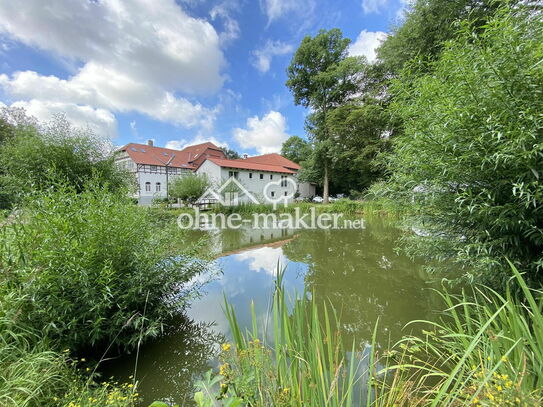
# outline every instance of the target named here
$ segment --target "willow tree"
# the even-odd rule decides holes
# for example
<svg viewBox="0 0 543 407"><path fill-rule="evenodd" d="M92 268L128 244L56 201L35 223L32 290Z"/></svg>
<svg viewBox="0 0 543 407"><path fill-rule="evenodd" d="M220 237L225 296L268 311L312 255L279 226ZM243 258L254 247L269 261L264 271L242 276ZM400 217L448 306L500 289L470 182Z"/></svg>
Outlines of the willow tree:
<svg viewBox="0 0 543 407"><path fill-rule="evenodd" d="M311 125L310 136L320 154L320 162L323 168L323 194L324 202L328 203L329 189L329 173L330 161L328 152L330 134L326 125L328 116L331 111L346 102L358 90L357 79L360 69L360 63L358 58L348 56L348 47L351 39L344 38L341 31L336 28L328 31L322 30L314 37L306 36L295 53L290 65L287 70L288 78L286 84L293 94L295 104L309 108L313 111L309 118Z"/></svg>

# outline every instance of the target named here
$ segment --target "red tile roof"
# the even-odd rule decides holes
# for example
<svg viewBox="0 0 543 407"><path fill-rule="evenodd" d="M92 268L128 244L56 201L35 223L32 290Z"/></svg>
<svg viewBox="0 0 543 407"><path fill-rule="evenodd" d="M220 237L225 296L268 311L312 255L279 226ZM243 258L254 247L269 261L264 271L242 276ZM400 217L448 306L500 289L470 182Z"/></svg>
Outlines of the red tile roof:
<svg viewBox="0 0 543 407"><path fill-rule="evenodd" d="M290 169L297 170L302 169L300 165L276 153L267 154L239 159L244 161L262 164L281 166Z"/></svg>
<svg viewBox="0 0 543 407"><path fill-rule="evenodd" d="M209 142L187 147L182 150L176 150L153 146L145 144L129 143L116 151L126 151L129 156L135 163L140 164L163 166L174 156L170 166L174 167L194 169L198 166L193 162L203 153L210 150L216 153L224 154L221 149L212 143Z"/></svg>
<svg viewBox="0 0 543 407"><path fill-rule="evenodd" d="M238 169L242 169L260 171L273 172L289 174L295 174L296 172L285 167L277 165L263 164L248 161L244 159L240 159L232 160L226 159L208 158L208 160L222 167Z"/></svg>

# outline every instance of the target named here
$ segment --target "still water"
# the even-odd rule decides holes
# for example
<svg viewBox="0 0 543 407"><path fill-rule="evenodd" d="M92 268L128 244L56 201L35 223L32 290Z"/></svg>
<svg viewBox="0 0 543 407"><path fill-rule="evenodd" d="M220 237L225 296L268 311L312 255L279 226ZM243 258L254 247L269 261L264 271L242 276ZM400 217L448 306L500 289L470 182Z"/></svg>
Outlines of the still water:
<svg viewBox="0 0 543 407"><path fill-rule="evenodd" d="M205 276L198 276L198 282L205 282L201 297L193 301L185 316L179 318L173 329L161 338L143 347L140 351L136 373L143 407L154 400L169 400L184 406L192 405L193 384L203 372L215 367L219 344L230 339L230 330L222 310L224 298L235 307L240 325L250 327L250 307L253 302L260 323L265 323L278 265L286 268L284 279L285 287L293 292L301 293L305 290L320 298L327 298L340 313L344 332L359 344L369 343L375 323L379 318L378 335L379 344L385 347L406 333L405 324L413 319L431 319L438 300L431 290L430 279L424 274L422 261L414 261L396 252L397 242L401 232L385 220L378 218L365 221L365 228L356 230L267 230L263 231L241 230L202 232L208 234L210 249L216 253L216 270ZM130 355L110 361L105 373L114 375L120 380L127 380L135 371L135 355Z"/></svg>

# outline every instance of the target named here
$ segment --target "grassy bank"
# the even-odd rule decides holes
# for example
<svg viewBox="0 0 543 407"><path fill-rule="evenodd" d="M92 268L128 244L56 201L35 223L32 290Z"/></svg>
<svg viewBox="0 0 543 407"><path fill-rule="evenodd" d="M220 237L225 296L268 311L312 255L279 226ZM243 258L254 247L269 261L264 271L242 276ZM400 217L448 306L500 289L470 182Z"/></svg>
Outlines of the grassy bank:
<svg viewBox="0 0 543 407"><path fill-rule="evenodd" d="M217 376L209 376L200 383L200 390L195 397L200 406L231 405L274 406L384 406L540 406L542 401L543 367L543 336L542 293L528 288L520 274L513 267L512 278L522 287L526 302L521 302L509 293L503 296L485 287L478 287L471 293L458 296L443 293L444 309L439 322L412 321L423 332L418 336L407 336L390 347L378 341L374 334L369 347L364 343L354 343L346 348L340 317L322 300L305 295L292 299L286 298L279 275L270 313L268 329L260 327L253 312L253 328L244 333L237 324L236 310L227 303L226 311L233 337L233 344L223 344L222 364Z"/></svg>
<svg viewBox="0 0 543 407"><path fill-rule="evenodd" d="M328 204L315 203L311 202L300 202L288 204L287 206L279 205L275 208L270 204L259 204L245 203L235 206L225 206L219 205L212 208L213 212L227 214L238 213L242 215L251 215L255 213L293 213L298 210L302 213L307 213L311 210L315 210L316 214L325 213L342 213L346 215L360 215L365 213L365 202L346 199L340 199Z"/></svg>

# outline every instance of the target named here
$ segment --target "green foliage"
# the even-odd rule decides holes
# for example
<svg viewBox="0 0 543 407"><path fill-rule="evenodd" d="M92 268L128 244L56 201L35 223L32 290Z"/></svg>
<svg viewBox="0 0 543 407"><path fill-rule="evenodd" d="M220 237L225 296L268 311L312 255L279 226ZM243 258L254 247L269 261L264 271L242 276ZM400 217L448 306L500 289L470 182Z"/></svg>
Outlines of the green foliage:
<svg viewBox="0 0 543 407"><path fill-rule="evenodd" d="M174 223L158 227L149 211L134 205L125 193L111 194L96 184L87 185L81 192L65 183L56 183L53 189L35 193L26 198L21 214L1 229L0 266L3 272L2 277L9 286L24 293L26 300L20 310L19 321L36 329L59 346L78 349L109 344L130 347L143 338L159 335L163 326L184 304L187 293L180 292L183 283L202 270L206 263L192 259L190 249L181 249L182 237Z"/></svg>
<svg viewBox="0 0 543 407"><path fill-rule="evenodd" d="M361 191L366 189L383 175L384 167L379 159L379 154L383 152L388 144L388 140L382 136L387 132L390 122L383 112L381 102L373 98L368 98L364 103L356 104L346 104L331 111L327 119L327 126L330 136L328 155L330 162L332 190L343 192L353 190Z"/></svg>
<svg viewBox="0 0 543 407"><path fill-rule="evenodd" d="M508 289L504 296L486 287L474 288L472 293L456 296L446 293L442 294L446 310L440 322L415 321L411 324L423 323L425 328L420 337L406 337L398 343L398 348L407 349L410 356L404 367L411 366L421 373L420 380L421 388L427 387L427 379L437 380L438 384L432 387L431 406L539 406L543 401L543 306L543 291L529 289L520 273L511 265L514 282L521 288L524 301L519 301Z"/></svg>
<svg viewBox="0 0 543 407"><path fill-rule="evenodd" d="M171 181L169 188L169 195L174 198L178 198L185 202L192 204L198 200L210 186L210 183L206 175L201 175L191 174L178 177Z"/></svg>
<svg viewBox="0 0 543 407"><path fill-rule="evenodd" d="M224 153L227 159L237 159L241 158L238 152L229 148L225 147L222 147L221 149Z"/></svg>
<svg viewBox="0 0 543 407"><path fill-rule="evenodd" d="M322 171L325 203L328 199L329 167L329 159L328 150L330 142L330 136L327 130L327 114L336 107L340 106L354 94L358 91L358 84L362 68L361 59L357 57L348 57L349 38L344 38L340 30L336 28L328 31L322 30L314 37L306 36L295 53L287 71L288 79L286 83L293 95L295 104L313 108L313 112L309 117L309 132L315 145L312 163L317 165Z"/></svg>
<svg viewBox="0 0 543 407"><path fill-rule="evenodd" d="M10 289L3 282L1 287L0 320L0 405L7 407L37 407L52 406L64 407L106 405L116 407L134 406L137 395L135 388L132 384L104 383L99 385L91 379L85 379L77 368L77 361L70 358L68 350L61 353L51 351L46 340L19 320L19 315L27 300L24 293Z"/></svg>
<svg viewBox="0 0 543 407"><path fill-rule="evenodd" d="M226 304L226 311L235 345L223 344L222 349L220 376L207 383L201 383L199 388L207 390L200 393L204 399L237 400L241 399L246 404L253 406L351 406L360 395L361 387L356 384L361 380L358 369L363 362L356 357L355 348L346 349L338 331L339 321L333 310L316 299L309 299L306 295L289 300L284 290L281 273L279 273L271 311L272 321L273 349L259 338L267 338L266 332L258 328L259 323L253 310L252 331L243 333L238 325L235 311L231 305ZM220 381L222 382L219 389L213 388ZM350 357L346 351L351 351Z"/></svg>
<svg viewBox="0 0 543 407"><path fill-rule="evenodd" d="M453 39L457 36L458 26L458 21L469 20L473 22L472 27L473 31L480 31L488 19L500 6L517 3L519 1L503 0L415 0L408 8L401 25L397 26L381 45L378 49L378 56L389 71L398 74L407 63L416 61L421 63L420 67L424 70L429 68L426 63L436 58L442 51L446 41Z"/></svg>
<svg viewBox="0 0 543 407"><path fill-rule="evenodd" d="M543 63L543 23L538 16L505 9L490 21L481 35L475 35L468 23L459 38L448 44L441 57L433 65L433 74L413 79L407 70L393 86L397 97L392 110L405 121L405 135L396 139L390 167L392 175L390 187L393 199L414 202L418 210L414 221L427 231L428 250L423 254L440 258L452 258L475 268L475 273L496 285L503 283L503 258L507 255L521 270L529 272L528 278L539 280L543 263L543 223L541 170L543 166Z"/></svg>
<svg viewBox="0 0 543 407"><path fill-rule="evenodd" d="M0 144L0 188L2 192L0 207L7 207L20 200L23 195L33 190L42 190L50 187L53 178L64 179L78 190L82 189L85 183L92 178L99 181L103 186L111 190L115 190L124 187L127 183L127 175L115 166L112 156L110 142L95 135L90 131L74 128L62 117L58 117L55 121L39 128L35 125L11 127L11 135Z"/></svg>
<svg viewBox="0 0 543 407"><path fill-rule="evenodd" d="M299 164L306 160L311 153L312 149L311 144L307 141L298 136L290 136L283 144L281 150L281 155L286 158L294 162Z"/></svg>
<svg viewBox="0 0 543 407"><path fill-rule="evenodd" d="M269 332L260 327L253 310L253 325L250 331L242 332L238 324L235 309L226 303L226 310L234 343L223 344L219 374L213 377L209 374L200 382L197 397L200 406L218 405L211 403L242 402L254 406L339 406L363 405L369 407L407 406L411 407L462 406L513 406L534 407L542 404L543 356L543 291L529 289L521 274L512 265L512 278L521 289L524 302L519 301L510 290L503 296L487 287L475 287L471 293L458 295L440 293L445 308L439 321L413 321L409 324L423 328L417 336L405 336L390 348L385 350L376 340L377 320L368 352L362 355L356 345L347 350L342 339L340 319L325 301L306 297L286 298L279 274L271 310L273 316ZM260 340L272 336L274 341L269 344Z"/></svg>

